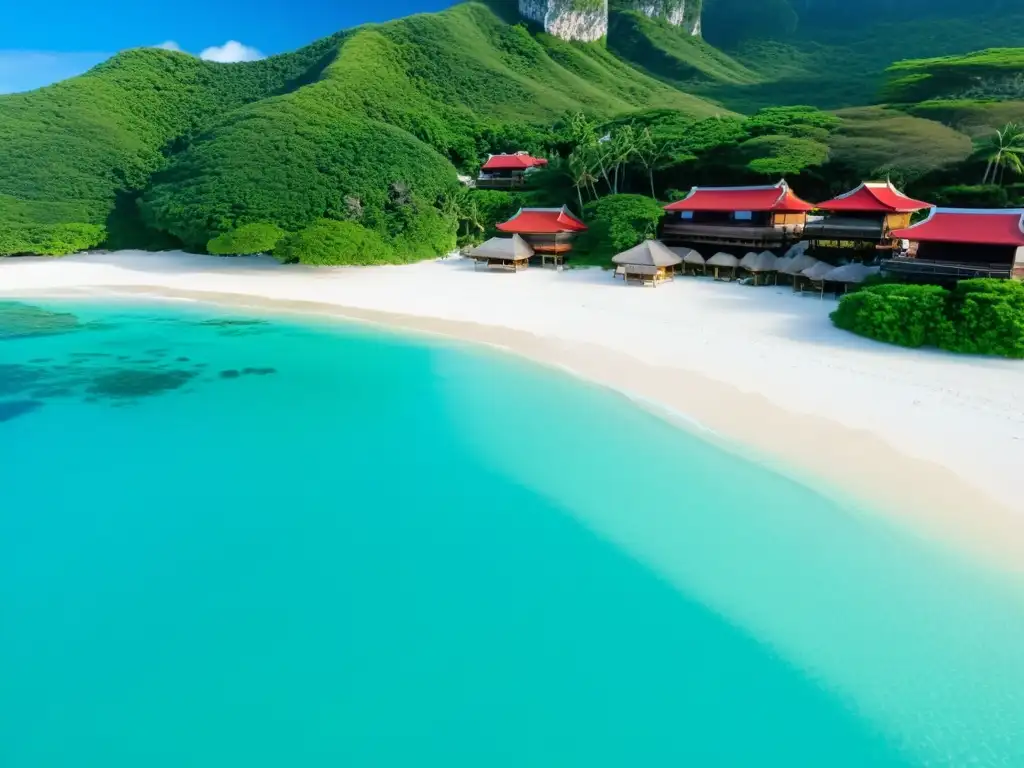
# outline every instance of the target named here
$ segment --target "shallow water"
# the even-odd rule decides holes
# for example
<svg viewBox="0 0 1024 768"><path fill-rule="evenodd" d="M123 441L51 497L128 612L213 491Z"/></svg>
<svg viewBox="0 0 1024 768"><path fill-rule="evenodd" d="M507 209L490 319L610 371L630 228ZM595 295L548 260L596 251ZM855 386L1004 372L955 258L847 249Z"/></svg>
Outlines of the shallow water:
<svg viewBox="0 0 1024 768"><path fill-rule="evenodd" d="M612 393L504 355L355 326L261 318L196 306L49 304L0 304L0 765L6 768L274 766L772 766L1023 765L1024 761L1024 603L1021 590L894 528L866 510L843 504L683 432Z"/></svg>

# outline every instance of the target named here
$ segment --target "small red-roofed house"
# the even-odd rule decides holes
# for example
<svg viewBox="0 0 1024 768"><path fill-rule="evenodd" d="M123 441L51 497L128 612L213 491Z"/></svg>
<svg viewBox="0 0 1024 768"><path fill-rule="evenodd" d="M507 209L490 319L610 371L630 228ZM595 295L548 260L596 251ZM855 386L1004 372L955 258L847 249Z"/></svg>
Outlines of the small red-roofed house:
<svg viewBox="0 0 1024 768"><path fill-rule="evenodd" d="M794 194L788 184L783 180L774 185L735 187L693 187L685 198L665 207L666 217L663 226L663 240L672 244L695 245L705 243L738 248L780 248L801 238L808 214L814 207Z"/></svg>
<svg viewBox="0 0 1024 768"><path fill-rule="evenodd" d="M919 278L946 281L977 277L1011 278L1024 279L1024 209L968 209L934 208L926 219L912 226L894 232L892 236L911 241L910 253L881 262L884 271Z"/></svg>
<svg viewBox="0 0 1024 768"><path fill-rule="evenodd" d="M517 152L510 154L490 155L481 167L476 186L482 189L509 189L526 185L528 174L537 169L548 165L548 159L534 157L526 152Z"/></svg>
<svg viewBox="0 0 1024 768"><path fill-rule="evenodd" d="M810 242L810 252L818 258L831 262L855 260L874 261L878 255L889 256L899 241L892 235L893 231L908 227L915 212L933 207L932 204L908 197L887 182L865 182L854 189L815 206L825 214L821 220L808 222L803 237Z"/></svg>
<svg viewBox="0 0 1024 768"><path fill-rule="evenodd" d="M496 226L499 231L509 234L518 234L542 257L542 265L550 255L555 264L561 263L565 254L571 251L573 241L579 232L587 231L587 226L567 209L566 205L559 208L522 208L517 214L507 221Z"/></svg>

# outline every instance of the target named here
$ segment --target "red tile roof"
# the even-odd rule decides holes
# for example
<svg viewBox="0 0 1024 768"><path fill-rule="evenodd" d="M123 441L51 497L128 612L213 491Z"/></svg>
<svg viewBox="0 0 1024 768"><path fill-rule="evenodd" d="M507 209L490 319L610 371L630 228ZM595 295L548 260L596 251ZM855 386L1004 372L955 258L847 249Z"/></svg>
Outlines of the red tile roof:
<svg viewBox="0 0 1024 768"><path fill-rule="evenodd" d="M570 212L564 205L562 208L524 208L508 221L497 225L497 229L503 232L523 234L547 234L580 232L586 230L587 226Z"/></svg>
<svg viewBox="0 0 1024 768"><path fill-rule="evenodd" d="M817 205L816 208L832 212L876 212L883 213L912 212L933 207L932 204L910 198L899 191L889 181L880 183L863 183L853 190Z"/></svg>
<svg viewBox="0 0 1024 768"><path fill-rule="evenodd" d="M665 211L703 211L726 212L741 211L806 212L812 210L814 206L801 199L793 193L786 182L782 180L778 184L767 186L729 187L693 187L687 197L665 207Z"/></svg>
<svg viewBox="0 0 1024 768"><path fill-rule="evenodd" d="M516 153L514 154L505 154L493 155L481 166L481 171L509 170L524 170L535 167L546 166L549 160L542 158L535 158L526 153Z"/></svg>
<svg viewBox="0 0 1024 768"><path fill-rule="evenodd" d="M966 209L934 208L926 219L910 227L892 232L895 237L918 242L941 242L984 245L1024 246L1024 209Z"/></svg>

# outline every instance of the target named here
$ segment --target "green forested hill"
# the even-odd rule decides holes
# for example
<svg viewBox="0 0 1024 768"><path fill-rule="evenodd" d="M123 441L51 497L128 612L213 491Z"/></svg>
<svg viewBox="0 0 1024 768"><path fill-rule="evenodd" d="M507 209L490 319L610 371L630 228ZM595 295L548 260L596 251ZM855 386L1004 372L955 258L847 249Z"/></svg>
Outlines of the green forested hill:
<svg viewBox="0 0 1024 768"><path fill-rule="evenodd" d="M1006 20L943 0L926 12L897 14L888 27L878 11L845 17L840 29L825 24L823 14L839 0L794 1L704 0L707 41L631 10L613 11L607 43L567 43L515 22L514 14L494 12L495 5L468 1L446 11L348 30L291 53L252 63L222 65L163 50L141 49L122 53L87 74L31 93L0 97L0 253L65 253L88 247L204 247L212 237L257 222L261 232L294 232L322 219L345 220L412 258L449 243L455 226L456 172L473 173L487 153L523 149L567 156L572 147L553 126L571 113L640 126L654 114L662 191L714 176L724 182L780 172L802 174L818 188L885 171L913 180L963 160L995 121L1024 113L1004 100L981 100L969 88L917 96L923 77L959 66L944 58L898 65L907 56L960 54L1001 43L1014 34ZM836 119L759 117L744 123L736 116L779 104L809 104L839 111ZM886 82L908 95L891 108L876 107ZM567 167L556 163L549 180L565 193ZM1011 21L1024 0L1005 0ZM1001 88L1013 88L1013 67ZM1013 58L1003 51L997 65ZM473 214L465 224L480 227Z"/></svg>
<svg viewBox="0 0 1024 768"><path fill-rule="evenodd" d="M667 106L698 117L727 111L640 73L598 45L576 46L507 24L481 4L465 4L439 14L422 15L339 34L296 52L253 63L222 65L163 50L143 49L126 52L80 77L30 93L0 97L0 250L63 251L67 235L80 247L98 244L110 231L119 246L154 234L141 231L134 198L142 191L144 221L196 248L223 228L267 217L288 228L359 202L370 216L381 216L390 185L399 183L430 200L455 180L455 164L469 169L488 148L479 138L535 121L549 122L575 108L606 117L641 106ZM90 224L92 229L60 232L51 244L52 224Z"/></svg>

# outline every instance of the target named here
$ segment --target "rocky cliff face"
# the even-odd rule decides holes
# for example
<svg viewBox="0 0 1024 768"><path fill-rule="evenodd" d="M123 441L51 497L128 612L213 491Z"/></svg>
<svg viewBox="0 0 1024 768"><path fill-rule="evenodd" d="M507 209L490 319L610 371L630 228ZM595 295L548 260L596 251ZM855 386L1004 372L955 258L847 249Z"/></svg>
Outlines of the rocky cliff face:
<svg viewBox="0 0 1024 768"><path fill-rule="evenodd" d="M608 29L608 0L519 0L519 11L522 16L541 25L546 32L566 40L591 42L606 36Z"/></svg>
<svg viewBox="0 0 1024 768"><path fill-rule="evenodd" d="M699 35L701 28L701 0L613 0L612 9L631 10L639 11L652 18L660 18L675 26L684 27L690 34Z"/></svg>

